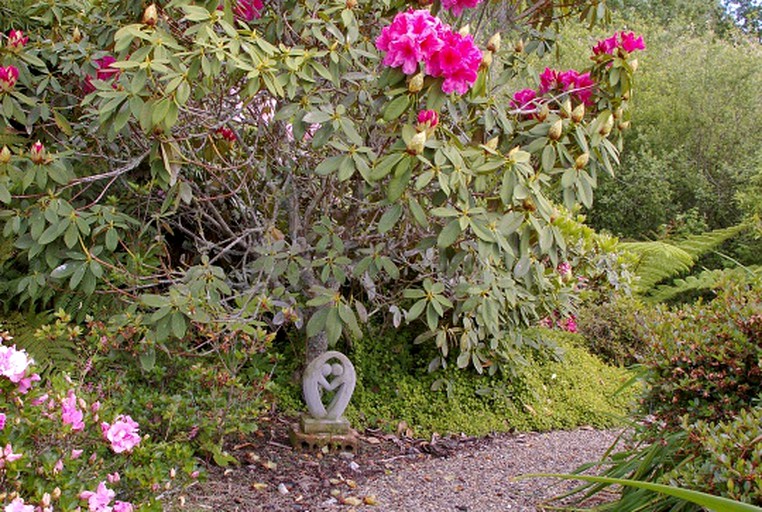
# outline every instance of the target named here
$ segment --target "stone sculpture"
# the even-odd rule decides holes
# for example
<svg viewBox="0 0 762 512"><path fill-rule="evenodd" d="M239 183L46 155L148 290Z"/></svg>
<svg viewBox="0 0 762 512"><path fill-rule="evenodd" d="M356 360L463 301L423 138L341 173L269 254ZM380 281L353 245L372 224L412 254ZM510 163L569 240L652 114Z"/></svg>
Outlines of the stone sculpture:
<svg viewBox="0 0 762 512"><path fill-rule="evenodd" d="M356 375L353 364L344 354L336 351L328 351L313 359L305 369L303 379L303 394L309 413L302 416L299 426L292 429L292 441L294 445L305 448L326 446L349 450L356 448L356 438L347 419L343 416L356 384ZM324 404L324 397L333 392L333 397L328 405Z"/></svg>

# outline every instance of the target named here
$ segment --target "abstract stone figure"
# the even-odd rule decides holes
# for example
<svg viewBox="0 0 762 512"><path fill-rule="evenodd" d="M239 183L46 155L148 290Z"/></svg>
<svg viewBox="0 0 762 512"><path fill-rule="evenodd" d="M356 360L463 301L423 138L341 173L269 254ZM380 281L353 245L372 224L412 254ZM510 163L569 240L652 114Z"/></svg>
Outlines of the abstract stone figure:
<svg viewBox="0 0 762 512"><path fill-rule="evenodd" d="M358 444L358 436L350 427L349 421L343 416L356 384L356 374L353 365L344 354L334 351L328 351L313 359L305 369L303 379L303 395L310 414L303 414L298 425L294 425L290 434L292 444L299 449L335 449L345 451L356 451ZM333 392L334 396L327 408L323 402L324 392Z"/></svg>
<svg viewBox="0 0 762 512"><path fill-rule="evenodd" d="M353 364L344 354L336 351L327 351L311 361L305 370L303 382L303 395L310 414L316 419L339 420L345 411L356 385L356 375ZM323 403L322 398L324 391L335 391L333 399L327 409ZM338 360L338 362L328 363L332 360Z"/></svg>

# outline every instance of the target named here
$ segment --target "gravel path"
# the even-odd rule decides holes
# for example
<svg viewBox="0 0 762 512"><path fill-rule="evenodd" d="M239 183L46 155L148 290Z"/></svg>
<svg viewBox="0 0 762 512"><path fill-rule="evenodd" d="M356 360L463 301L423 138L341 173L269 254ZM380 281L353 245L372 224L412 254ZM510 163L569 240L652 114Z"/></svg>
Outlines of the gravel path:
<svg viewBox="0 0 762 512"><path fill-rule="evenodd" d="M543 511L543 503L575 486L575 482L535 478L514 480L515 476L533 473L567 473L584 463L598 460L617 438L619 431L587 428L546 433L502 434L480 439L469 438L432 442L376 433L361 436L362 441L359 454L311 454L292 450L286 443L283 423L274 422L270 432L240 446L233 452L241 464L226 469L210 466L208 480L187 490L180 506L169 507L171 511L258 512L438 512Z"/></svg>
<svg viewBox="0 0 762 512"><path fill-rule="evenodd" d="M584 463L597 460L616 439L618 432L579 429L572 431L559 431L541 434L526 434L495 437L493 441L472 451L461 451L449 458L424 460L367 482L362 492L378 497L378 509L387 512L415 511L420 512L450 512L529 511L542 510L541 503L575 486L573 482L534 478L513 481L513 477L524 474L553 472L566 473Z"/></svg>

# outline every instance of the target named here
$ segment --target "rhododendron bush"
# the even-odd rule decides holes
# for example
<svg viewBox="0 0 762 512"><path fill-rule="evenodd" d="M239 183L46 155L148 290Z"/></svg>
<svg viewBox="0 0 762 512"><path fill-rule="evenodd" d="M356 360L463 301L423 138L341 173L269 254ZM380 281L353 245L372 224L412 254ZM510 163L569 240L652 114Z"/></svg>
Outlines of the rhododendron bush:
<svg viewBox="0 0 762 512"><path fill-rule="evenodd" d="M625 33L590 47L589 69L531 73L526 66L528 52L547 53L553 41L542 36L555 22L573 18L595 23L607 15L603 4L592 0L528 2L509 11L502 2L457 1L427 2L336 0L235 1L97 2L70 0L55 4L26 2L14 18L3 17L0 62L0 224L5 243L13 244L14 252L1 265L0 295L10 304L78 308L119 306L116 322L135 321L148 329L139 349L141 363L151 366L154 351L201 329L238 333L218 349L232 353L246 340L269 340L278 329L303 329L312 355L345 336L362 336L361 324L371 317L386 318L390 326L418 321L441 354L434 367L453 355L459 366L493 371L512 362L522 343L521 329L551 315L569 316L576 292L572 280L561 279L555 267L569 261L573 274L584 274L590 248L576 242L563 221L578 204L590 206L599 173L614 173L621 130L627 127L633 74L643 41ZM501 32L488 22L500 18L513 29Z"/></svg>

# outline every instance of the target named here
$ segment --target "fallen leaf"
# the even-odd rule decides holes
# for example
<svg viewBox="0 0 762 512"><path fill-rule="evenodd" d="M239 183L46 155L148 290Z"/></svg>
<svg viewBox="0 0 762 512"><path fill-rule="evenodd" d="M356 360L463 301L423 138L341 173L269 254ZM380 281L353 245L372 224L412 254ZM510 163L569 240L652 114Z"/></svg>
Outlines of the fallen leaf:
<svg viewBox="0 0 762 512"><path fill-rule="evenodd" d="M370 437L366 438L366 440L369 444L373 445L377 445L381 443L381 442L382 441L375 437Z"/></svg>
<svg viewBox="0 0 762 512"><path fill-rule="evenodd" d="M363 500L359 498L351 496L344 498L342 501L343 504L353 506L359 506L363 504Z"/></svg>
<svg viewBox="0 0 762 512"><path fill-rule="evenodd" d="M255 482L257 483L252 483L251 486L254 490L262 491L268 487L268 483L259 482Z"/></svg>
<svg viewBox="0 0 762 512"><path fill-rule="evenodd" d="M358 488L357 487L358 484L353 480L346 480L346 484L352 489Z"/></svg>
<svg viewBox="0 0 762 512"><path fill-rule="evenodd" d="M367 495L363 500L366 505L373 506L377 506L379 503L375 495Z"/></svg>
<svg viewBox="0 0 762 512"><path fill-rule="evenodd" d="M277 463L271 461L267 461L263 463L263 466L267 469L271 470L275 470L277 467Z"/></svg>

